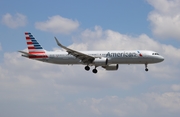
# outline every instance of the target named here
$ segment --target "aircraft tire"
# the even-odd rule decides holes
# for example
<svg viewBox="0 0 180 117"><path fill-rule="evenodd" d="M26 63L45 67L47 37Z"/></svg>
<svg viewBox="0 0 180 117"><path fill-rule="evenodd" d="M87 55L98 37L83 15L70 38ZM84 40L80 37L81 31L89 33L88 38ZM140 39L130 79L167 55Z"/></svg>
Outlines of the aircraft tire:
<svg viewBox="0 0 180 117"><path fill-rule="evenodd" d="M93 69L92 71L93 73L97 73L98 72L97 69Z"/></svg>
<svg viewBox="0 0 180 117"><path fill-rule="evenodd" d="M85 66L85 70L88 71L90 70L90 67L89 66Z"/></svg>

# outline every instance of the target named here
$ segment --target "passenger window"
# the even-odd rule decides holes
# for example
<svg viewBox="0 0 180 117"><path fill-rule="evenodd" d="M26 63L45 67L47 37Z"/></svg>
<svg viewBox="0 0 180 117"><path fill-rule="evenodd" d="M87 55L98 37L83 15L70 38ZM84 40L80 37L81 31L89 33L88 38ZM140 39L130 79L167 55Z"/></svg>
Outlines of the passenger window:
<svg viewBox="0 0 180 117"><path fill-rule="evenodd" d="M157 53L152 53L152 55L160 55Z"/></svg>

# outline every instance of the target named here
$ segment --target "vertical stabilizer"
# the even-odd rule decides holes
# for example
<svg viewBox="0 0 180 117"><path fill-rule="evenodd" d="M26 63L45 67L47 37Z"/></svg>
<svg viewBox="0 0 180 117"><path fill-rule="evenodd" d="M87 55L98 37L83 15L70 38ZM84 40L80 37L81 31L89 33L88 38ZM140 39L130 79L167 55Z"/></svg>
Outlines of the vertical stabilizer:
<svg viewBox="0 0 180 117"><path fill-rule="evenodd" d="M46 50L43 49L43 48L33 36L30 32L25 32L25 34L28 50L30 55L37 55L35 56L29 56L29 58L47 58L48 56L46 54Z"/></svg>
<svg viewBox="0 0 180 117"><path fill-rule="evenodd" d="M33 36L31 33L27 32L25 32L25 35L28 48L29 54L45 54L45 51L42 47Z"/></svg>

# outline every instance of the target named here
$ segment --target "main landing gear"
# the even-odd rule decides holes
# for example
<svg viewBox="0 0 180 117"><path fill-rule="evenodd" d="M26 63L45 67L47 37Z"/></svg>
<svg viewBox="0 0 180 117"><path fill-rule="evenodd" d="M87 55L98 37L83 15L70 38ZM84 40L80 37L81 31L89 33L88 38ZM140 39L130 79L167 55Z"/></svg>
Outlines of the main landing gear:
<svg viewBox="0 0 180 117"><path fill-rule="evenodd" d="M147 64L145 64L145 71L147 72L148 71Z"/></svg>
<svg viewBox="0 0 180 117"><path fill-rule="evenodd" d="M88 71L90 70L90 68L87 64L87 66L85 66L85 70ZM98 72L96 68L96 66L92 71L93 73L97 73Z"/></svg>
<svg viewBox="0 0 180 117"><path fill-rule="evenodd" d="M85 70L88 71L90 70L90 67L89 66L85 66Z"/></svg>
<svg viewBox="0 0 180 117"><path fill-rule="evenodd" d="M96 68L96 66L92 71L93 73L97 73L98 72Z"/></svg>

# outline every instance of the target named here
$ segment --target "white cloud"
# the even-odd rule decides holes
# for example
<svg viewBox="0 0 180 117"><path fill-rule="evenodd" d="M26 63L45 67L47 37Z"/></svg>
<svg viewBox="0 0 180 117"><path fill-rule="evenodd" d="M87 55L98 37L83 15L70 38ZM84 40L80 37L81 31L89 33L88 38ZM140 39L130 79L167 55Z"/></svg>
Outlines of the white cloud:
<svg viewBox="0 0 180 117"><path fill-rule="evenodd" d="M136 37L133 37L129 35L125 35L111 30L107 30L103 31L101 27L97 26L96 25L95 30L90 30L88 29L83 32L82 31L81 37L76 37L79 38L83 41L81 43L77 44L76 43L72 45L81 45L78 47L82 47L83 50L85 46L87 50L135 50L151 50L159 52L161 55L165 57L165 61L162 62L162 63L154 65L149 65L149 70L157 73L155 74L157 78L176 78L178 77L173 77L174 75L172 74L179 74L179 69L178 67L180 63L179 64L180 55L176 53L180 53L180 49L174 47L170 45L160 44L159 42L155 41L149 37L145 34L142 34ZM164 74L165 71L168 74ZM121 69L121 64L120 67Z"/></svg>
<svg viewBox="0 0 180 117"><path fill-rule="evenodd" d="M25 15L18 13L17 13L13 16L10 14L9 13L5 14L2 18L2 23L11 28L16 28L25 26L27 23L27 19Z"/></svg>
<svg viewBox="0 0 180 117"><path fill-rule="evenodd" d="M7 102L3 105L7 105L8 110L22 111L21 107L25 107L28 105L38 111L36 115L46 114L45 116L51 115L60 116L85 116L89 117L96 116L124 116L128 117L135 116L143 117L147 115L152 116L159 116L155 112L159 111L159 115L163 115L162 113L167 116L170 114L179 114L179 101L178 84L174 84L168 87L172 92L167 92L165 89L164 92L159 94L154 89L152 93L142 92L140 96L136 92L140 91L149 85L149 81L153 86L153 82L157 84L162 81L176 80L179 79L179 69L180 61L179 63L180 55L178 54L180 50L172 46L159 43L150 38L144 34L135 37L110 30L104 30L97 25L94 30L87 29L81 33L79 37L74 37L74 40L80 39L81 43L74 43L68 47L80 50L108 50L131 49L148 49L157 51L165 57L165 61L159 64L149 66L150 71L148 73L144 71L144 65L120 65L118 71L106 71L100 67L96 68L99 70L98 74L93 74L91 71L87 73L84 69L84 66L72 65L74 66L55 65L36 61L21 57L19 53L4 53L3 63L0 64L0 103ZM20 107L13 107L12 102L16 105L20 104ZM127 97L127 91L131 95ZM0 109L4 107L1 103ZM29 116L33 116L31 112ZM143 86L147 84L144 88Z"/></svg>
<svg viewBox="0 0 180 117"><path fill-rule="evenodd" d="M49 32L58 33L67 34L75 30L79 27L79 24L77 20L74 21L74 20L62 17L58 15L50 17L49 17L47 21L41 22L37 22L35 23L35 27L40 30Z"/></svg>
<svg viewBox="0 0 180 117"><path fill-rule="evenodd" d="M146 94L146 97L145 98L150 106L154 109L159 108L163 109L163 111L174 112L179 112L180 108L180 93L176 92L167 92L162 94L152 93Z"/></svg>
<svg viewBox="0 0 180 117"><path fill-rule="evenodd" d="M87 111L88 110L92 112L92 115L90 116L95 116L100 115L98 116L108 117L110 115L116 117L121 117L121 116L125 117L135 115L137 116L144 115L147 109L147 105L144 103L139 99L132 97L120 98L117 96L107 96L102 98L96 99L97 98L83 99L78 101L78 106L80 106L85 109L87 109L83 111ZM141 113L138 112L142 111L141 112Z"/></svg>
<svg viewBox="0 0 180 117"><path fill-rule="evenodd" d="M180 6L180 1L178 0L147 0L149 4L150 4L154 7L154 11L150 12L149 16L148 14L148 19L151 23L152 29L153 34L161 38L171 38L180 39Z"/></svg>
<svg viewBox="0 0 180 117"><path fill-rule="evenodd" d="M91 113L92 114L88 116L100 116L107 117L110 115L116 117L132 117L136 116L141 117L145 117L143 116L149 117L156 116L154 117L163 116L168 116L170 115L177 116L179 115L180 105L180 93L168 92L160 94L156 93L149 93L143 94L139 96L135 97L134 96L130 97L121 98L117 96L108 96L101 98L96 98L82 99L77 101L77 105L76 103L74 104L78 106L78 108L73 108L77 111L82 109L84 111L90 111Z"/></svg>
<svg viewBox="0 0 180 117"><path fill-rule="evenodd" d="M180 83L179 85L177 84L173 84L171 88L175 91L180 91Z"/></svg>
<svg viewBox="0 0 180 117"><path fill-rule="evenodd" d="M147 0L149 4L150 4L154 7L156 11L162 14L174 15L178 14L180 9L179 4L180 6L180 1L178 0Z"/></svg>

